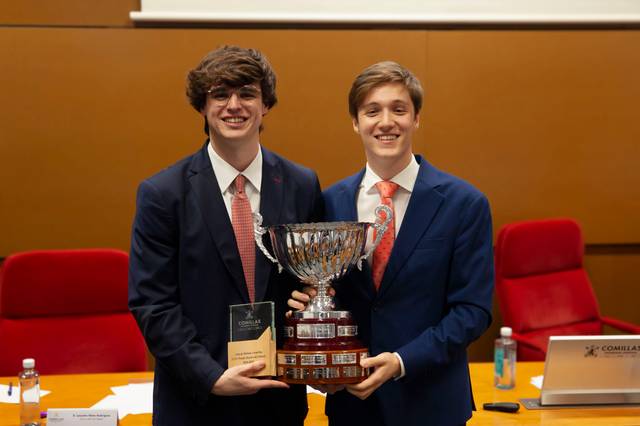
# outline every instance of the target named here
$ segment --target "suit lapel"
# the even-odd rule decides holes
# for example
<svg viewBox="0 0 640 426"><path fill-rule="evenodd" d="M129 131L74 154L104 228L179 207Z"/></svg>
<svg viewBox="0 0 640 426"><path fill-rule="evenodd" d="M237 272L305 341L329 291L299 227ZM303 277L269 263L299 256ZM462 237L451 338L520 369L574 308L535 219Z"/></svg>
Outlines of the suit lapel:
<svg viewBox="0 0 640 426"><path fill-rule="evenodd" d="M218 182L212 168L205 144L204 148L194 156L191 167L192 175L188 178L203 215L203 220L214 244L217 248L223 262L233 279L235 286L244 300L248 303L249 299L239 253L230 219L228 214L220 191Z"/></svg>
<svg viewBox="0 0 640 426"><path fill-rule="evenodd" d="M356 196L361 181L364 174L364 169L362 171L348 179L340 190L335 205L340 207L336 211L337 217L331 219L338 221L358 221L357 212L357 201Z"/></svg>
<svg viewBox="0 0 640 426"><path fill-rule="evenodd" d="M437 185L432 167L420 157L416 157L420 164L419 171L399 233L395 241L378 293L378 297L382 297L394 283L396 277L413 251L416 245L431 224L443 200L443 196L433 188Z"/></svg>
<svg viewBox="0 0 640 426"><path fill-rule="evenodd" d="M273 154L266 149L262 148L263 159L261 188L260 191L260 213L263 218L263 226L278 224L282 207L284 187L283 176L279 161ZM268 260L260 250L256 246L256 260L255 283L256 301L262 301L267 291L269 275L274 266L272 262ZM265 243L269 248L268 237L265 237Z"/></svg>
<svg viewBox="0 0 640 426"><path fill-rule="evenodd" d="M357 208L357 195L360 184L364 175L365 168L357 174L348 179L345 183L339 195L336 205L341 207L338 211L338 216L333 220L344 221L358 221ZM367 260L362 261L362 271L358 271L354 266L355 271L351 270L350 275L360 275L362 279L351 280L352 282L363 283L362 288L362 294L369 300L373 300L376 292L372 277L371 269Z"/></svg>

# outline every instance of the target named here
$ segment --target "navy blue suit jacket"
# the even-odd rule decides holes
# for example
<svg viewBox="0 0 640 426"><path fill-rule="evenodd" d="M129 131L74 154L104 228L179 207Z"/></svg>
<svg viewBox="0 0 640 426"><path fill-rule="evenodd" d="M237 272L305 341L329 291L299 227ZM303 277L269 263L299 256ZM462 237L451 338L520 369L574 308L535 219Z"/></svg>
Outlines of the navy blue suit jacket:
<svg viewBox="0 0 640 426"><path fill-rule="evenodd" d="M467 346L484 332L490 324L493 283L492 230L490 210L486 197L466 182L436 169L418 155L419 171L410 200L379 289L375 291L368 264L361 271L353 271L335 285L337 302L340 308L351 310L359 326L359 335L374 356L382 352L398 352L402 358L406 372L402 379L388 381L363 402L344 391L328 397L326 409L332 424L403 425L460 425L471 417L473 403L466 352ZM324 194L327 215L326 220L357 220L356 194L364 174L363 170L327 189Z"/></svg>
<svg viewBox="0 0 640 426"><path fill-rule="evenodd" d="M205 145L201 150L141 183L137 194L137 210L133 226L130 255L129 306L138 323L150 350L156 359L154 392L153 425L249 425L262 424L285 425L302 425L307 409L305 388L293 385L290 390L263 390L252 396L220 397L209 393L213 385L227 367L227 343L229 339L229 305L250 303L241 263L232 227ZM319 183L315 172L292 163L262 148L263 158L260 211L264 219L263 225L316 221L322 213L322 200ZM288 297L297 284L289 274L278 274L275 266L257 249L255 279L256 301L272 300L276 302L276 319L283 323ZM282 324L278 324L277 331L283 330Z"/></svg>

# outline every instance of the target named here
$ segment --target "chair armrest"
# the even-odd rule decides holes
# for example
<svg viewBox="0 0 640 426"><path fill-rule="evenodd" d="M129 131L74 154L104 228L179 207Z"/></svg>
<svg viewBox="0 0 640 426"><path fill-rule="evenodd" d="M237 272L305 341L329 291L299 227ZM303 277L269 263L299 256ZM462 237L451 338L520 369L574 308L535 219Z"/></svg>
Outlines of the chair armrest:
<svg viewBox="0 0 640 426"><path fill-rule="evenodd" d="M605 324L612 327L625 332L633 334L640 334L640 326L635 325L615 318L607 317L600 317L601 321Z"/></svg>
<svg viewBox="0 0 640 426"><path fill-rule="evenodd" d="M543 357L546 356L546 348L542 348L539 344L530 339L515 332L512 332L512 338L517 342L523 346L529 349L540 352Z"/></svg>

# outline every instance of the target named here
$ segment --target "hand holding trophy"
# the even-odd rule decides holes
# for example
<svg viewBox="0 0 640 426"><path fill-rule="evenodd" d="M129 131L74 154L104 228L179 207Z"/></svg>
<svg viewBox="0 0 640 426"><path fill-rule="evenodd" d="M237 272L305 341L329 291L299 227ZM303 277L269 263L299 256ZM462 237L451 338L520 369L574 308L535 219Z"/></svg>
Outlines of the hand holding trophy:
<svg viewBox="0 0 640 426"><path fill-rule="evenodd" d="M286 269L303 283L316 288L316 295L312 297L305 310L294 312L285 327L286 340L282 350L277 351L277 376L287 383L322 384L340 384L357 383L368 377L368 371L360 367L360 361L368 356L368 350L357 339L357 328L349 311L335 311L333 299L326 291L332 281L341 278L356 264L361 270L363 260L368 258L379 243L393 217L390 207L382 205L376 208L375 213L382 223L356 222L332 222L276 225L262 228L262 216L254 213L254 227L256 243L266 257L279 266L279 270ZM368 231L372 226L375 230L375 238L371 248L365 253ZM265 248L262 238L265 233L269 234L274 252L275 258Z"/></svg>

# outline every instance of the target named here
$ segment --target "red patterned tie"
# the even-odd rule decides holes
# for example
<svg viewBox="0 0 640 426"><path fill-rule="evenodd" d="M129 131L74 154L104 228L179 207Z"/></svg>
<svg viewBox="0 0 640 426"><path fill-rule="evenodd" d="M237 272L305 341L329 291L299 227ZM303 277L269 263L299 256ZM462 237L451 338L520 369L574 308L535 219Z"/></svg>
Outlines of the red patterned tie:
<svg viewBox="0 0 640 426"><path fill-rule="evenodd" d="M248 197L245 192L245 177L242 175L238 175L235 180L235 194L232 201L232 225L234 230L243 268L246 283L250 301L253 303L255 299L255 289L254 285L255 277L255 243L251 208Z"/></svg>
<svg viewBox="0 0 640 426"><path fill-rule="evenodd" d="M375 184L381 196L381 203L389 207L393 214L393 220L391 220L382 238L380 243L376 248L373 254L372 267L372 275L376 290L379 289L384 273L387 264L392 250L395 237L395 213L393 205L392 198L399 186L395 182L381 181ZM386 215L382 212L383 220L386 220Z"/></svg>

